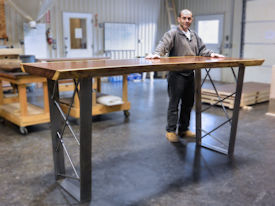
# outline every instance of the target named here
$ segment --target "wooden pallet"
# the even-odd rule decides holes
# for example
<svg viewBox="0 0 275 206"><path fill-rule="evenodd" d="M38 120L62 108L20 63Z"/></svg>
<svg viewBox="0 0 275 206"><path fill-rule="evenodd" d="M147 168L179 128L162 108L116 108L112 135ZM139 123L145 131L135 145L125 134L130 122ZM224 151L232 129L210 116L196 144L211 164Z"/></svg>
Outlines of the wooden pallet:
<svg viewBox="0 0 275 206"><path fill-rule="evenodd" d="M269 96L270 86L269 84L252 82L247 82L243 84L243 90L241 99L240 106L243 107L250 105L267 101L269 101ZM212 105L216 103L216 102L220 100L217 95L214 89L215 88L202 88L201 93L201 101L204 103L208 103ZM234 92L235 92L236 85L234 84L225 84L221 85L215 86L221 99L226 98L224 97L228 96ZM235 95L233 95L223 101L223 105L228 108L233 109L234 107ZM216 104L221 106L221 103Z"/></svg>

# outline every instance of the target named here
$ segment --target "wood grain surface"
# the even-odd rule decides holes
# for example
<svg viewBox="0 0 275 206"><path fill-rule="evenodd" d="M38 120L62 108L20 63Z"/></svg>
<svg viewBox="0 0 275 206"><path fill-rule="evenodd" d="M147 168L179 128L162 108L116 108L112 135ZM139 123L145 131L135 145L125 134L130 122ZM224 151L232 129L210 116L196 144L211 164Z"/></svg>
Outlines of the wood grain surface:
<svg viewBox="0 0 275 206"><path fill-rule="evenodd" d="M59 79L76 78L90 77L101 76L107 76L127 74L139 72L162 71L176 71L197 69L206 68L236 67L241 65L248 66L255 66L260 65L265 61L262 59L255 59L223 58L200 57L196 56L186 56L184 57L168 57L157 59L146 59L142 58L118 60L113 60L107 59L102 60L72 61L53 62L41 63L25 63L21 65L21 69L26 72L36 75L46 77L55 80Z"/></svg>
<svg viewBox="0 0 275 206"><path fill-rule="evenodd" d="M0 39L5 39L9 38L7 37L6 28L6 24L5 9L4 0L0 0Z"/></svg>

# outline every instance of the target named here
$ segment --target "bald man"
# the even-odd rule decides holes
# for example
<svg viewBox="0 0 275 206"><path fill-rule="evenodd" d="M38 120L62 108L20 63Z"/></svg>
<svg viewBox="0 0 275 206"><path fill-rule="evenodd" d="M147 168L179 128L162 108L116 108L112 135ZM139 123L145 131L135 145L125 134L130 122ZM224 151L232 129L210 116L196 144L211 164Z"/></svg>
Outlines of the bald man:
<svg viewBox="0 0 275 206"><path fill-rule="evenodd" d="M167 77L169 102L167 115L166 138L171 142L178 142L180 138L190 137L194 139L195 135L189 128L191 111L194 103L194 70L186 70L184 71L170 71ZM169 57L176 56L199 56L220 57L224 57L223 55L217 54L207 49L199 36L194 31L190 30L193 18L190 10L185 9L180 12L177 19L178 25L176 29L172 29L165 33L156 48L154 54L150 54L145 58L158 58L167 54Z"/></svg>

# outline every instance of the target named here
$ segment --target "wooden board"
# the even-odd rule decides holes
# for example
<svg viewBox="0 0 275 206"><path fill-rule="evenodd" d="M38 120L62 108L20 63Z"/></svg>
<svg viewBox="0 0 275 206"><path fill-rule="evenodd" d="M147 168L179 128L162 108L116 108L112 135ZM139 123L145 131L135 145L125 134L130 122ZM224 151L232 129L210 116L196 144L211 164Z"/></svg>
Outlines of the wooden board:
<svg viewBox="0 0 275 206"><path fill-rule="evenodd" d="M92 115L97 115L106 114L112 112L122 111L126 111L130 110L130 102L124 102L123 104L119 105L111 106L107 106L100 104L94 104L92 107ZM72 107L71 111L70 112L70 116L75 118L79 118L80 116L80 108L78 107ZM63 111L66 113L68 112L69 106L68 104L64 103L64 100L60 100L60 105Z"/></svg>
<svg viewBox="0 0 275 206"><path fill-rule="evenodd" d="M269 100L269 97L270 85L268 84L252 82L247 82L243 84L243 90L240 105L242 107L255 104L258 103L264 102ZM214 88L203 88L201 89L202 97L202 102L212 104L212 105L216 103L219 99ZM227 96L235 92L236 85L234 84L223 84L225 85L220 85L216 86L216 88L221 99L225 98ZM224 106L229 107L227 108L233 109L234 107L235 95L232 95L232 96L228 98L223 101ZM219 106L222 103L218 103Z"/></svg>
<svg viewBox="0 0 275 206"><path fill-rule="evenodd" d="M92 115L99 115L108 113L113 112L130 110L130 102L127 101L122 104L118 105L111 106L107 106L100 104L97 103L93 104L92 109ZM60 101L61 107L64 112L67 113L68 111L71 99L69 98L61 98ZM70 116L74 117L75 118L79 118L80 116L80 107L73 105L72 110L71 108Z"/></svg>
<svg viewBox="0 0 275 206"><path fill-rule="evenodd" d="M0 56L9 56L11 55L19 57L19 55L22 55L23 53L23 49L19 48L7 48L5 49L0 49Z"/></svg>
<svg viewBox="0 0 275 206"><path fill-rule="evenodd" d="M166 57L158 59L150 59L138 58L134 59L112 60L80 61L76 62L66 61L57 62L33 63L26 63L22 64L22 70L29 73L40 76L55 80L60 79L78 78L89 77L107 76L127 74L133 73L157 71L177 71L198 69L205 68L239 67L240 65L247 66L254 66L261 65L264 60L262 59L247 59L231 58L227 57L223 58L216 58L196 56L185 56L183 57Z"/></svg>
<svg viewBox="0 0 275 206"><path fill-rule="evenodd" d="M96 102L96 97L100 97L101 87L101 83L100 78L94 78L93 81L93 91L92 96L93 100L92 109L92 115L99 115L108 113L113 112L122 111L126 111L130 110L130 106L131 106L130 102L128 101L128 97L127 76L125 75L123 76L122 89L122 96L123 104L112 106L108 106L100 104ZM79 100L76 95L74 102L71 109L70 116L74 117L75 118L79 118L80 116L80 105ZM71 98L60 98L61 107L64 112L67 113L68 111L71 100ZM61 82L64 81L65 80L61 80Z"/></svg>
<svg viewBox="0 0 275 206"><path fill-rule="evenodd" d="M0 0L0 39L7 39L8 37L7 38L6 27L6 22L5 11L5 7L4 0Z"/></svg>
<svg viewBox="0 0 275 206"><path fill-rule="evenodd" d="M16 70L20 71L20 65L22 62L20 59L20 55L23 54L23 50L19 48L11 48L7 49L0 49L0 70L11 71L16 71Z"/></svg>
<svg viewBox="0 0 275 206"><path fill-rule="evenodd" d="M20 68L21 60L15 59L0 59L0 70L7 71L20 71Z"/></svg>
<svg viewBox="0 0 275 206"><path fill-rule="evenodd" d="M45 123L49 122L50 120L49 113L45 113L43 108L27 103L27 109L28 115L24 116L21 115L20 106L20 105L17 101L16 103L12 103L4 105L0 105L0 116L17 125L21 127L38 124Z"/></svg>

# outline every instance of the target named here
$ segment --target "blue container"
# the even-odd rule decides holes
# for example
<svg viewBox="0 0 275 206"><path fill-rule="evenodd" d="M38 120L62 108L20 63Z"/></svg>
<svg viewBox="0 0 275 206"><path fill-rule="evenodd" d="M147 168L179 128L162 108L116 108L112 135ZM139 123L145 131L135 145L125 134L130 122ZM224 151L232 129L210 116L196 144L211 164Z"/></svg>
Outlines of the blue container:
<svg viewBox="0 0 275 206"><path fill-rule="evenodd" d="M112 77L108 77L108 81L111 82L122 82L123 78L122 76L110 76Z"/></svg>
<svg viewBox="0 0 275 206"><path fill-rule="evenodd" d="M128 81L139 80L141 80L141 74L139 73L131 73L133 74L129 74L127 78Z"/></svg>
<svg viewBox="0 0 275 206"><path fill-rule="evenodd" d="M36 62L35 56L33 55L20 55L20 60L21 58L22 63L31 63Z"/></svg>

